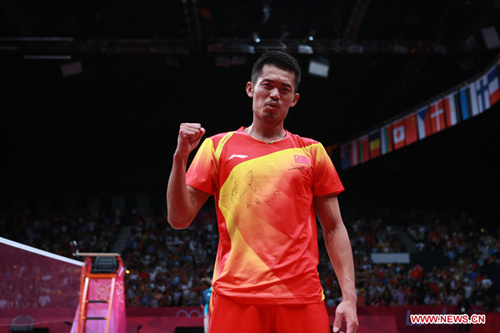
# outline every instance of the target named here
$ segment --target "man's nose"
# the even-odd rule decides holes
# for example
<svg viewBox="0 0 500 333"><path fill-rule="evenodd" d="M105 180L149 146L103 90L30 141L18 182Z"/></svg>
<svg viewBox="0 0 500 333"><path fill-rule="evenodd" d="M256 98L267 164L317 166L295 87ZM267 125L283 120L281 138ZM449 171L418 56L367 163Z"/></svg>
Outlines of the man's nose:
<svg viewBox="0 0 500 333"><path fill-rule="evenodd" d="M271 98L275 99L279 99L280 98L279 89L277 88L273 88L270 92L270 94Z"/></svg>

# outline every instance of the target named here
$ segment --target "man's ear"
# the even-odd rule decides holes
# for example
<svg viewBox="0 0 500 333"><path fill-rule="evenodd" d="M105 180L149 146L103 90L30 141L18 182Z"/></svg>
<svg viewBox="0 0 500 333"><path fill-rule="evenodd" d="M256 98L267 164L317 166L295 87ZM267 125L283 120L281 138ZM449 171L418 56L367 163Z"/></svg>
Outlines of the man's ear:
<svg viewBox="0 0 500 333"><path fill-rule="evenodd" d="M246 92L249 97L253 98L253 84L251 82L247 82L246 87Z"/></svg>
<svg viewBox="0 0 500 333"><path fill-rule="evenodd" d="M300 97L298 93L295 93L294 98L292 101L292 104L291 102L290 107L294 107L297 103L299 99L299 97Z"/></svg>

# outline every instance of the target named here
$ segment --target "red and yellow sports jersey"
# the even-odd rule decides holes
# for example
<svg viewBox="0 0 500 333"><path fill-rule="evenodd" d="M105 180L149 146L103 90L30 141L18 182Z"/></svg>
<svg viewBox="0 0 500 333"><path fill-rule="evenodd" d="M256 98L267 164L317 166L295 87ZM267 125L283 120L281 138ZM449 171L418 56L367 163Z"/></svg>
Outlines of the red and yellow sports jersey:
<svg viewBox="0 0 500 333"><path fill-rule="evenodd" d="M213 280L214 292L232 298L237 301L258 304L302 304L320 302L324 297L317 270L318 260L317 232L313 197L343 192L344 188L332 163L324 148L319 142L286 132L286 137L282 140L269 144L249 136L242 127L237 132L223 133L206 139L200 147L187 173L187 185L214 195L220 235Z"/></svg>

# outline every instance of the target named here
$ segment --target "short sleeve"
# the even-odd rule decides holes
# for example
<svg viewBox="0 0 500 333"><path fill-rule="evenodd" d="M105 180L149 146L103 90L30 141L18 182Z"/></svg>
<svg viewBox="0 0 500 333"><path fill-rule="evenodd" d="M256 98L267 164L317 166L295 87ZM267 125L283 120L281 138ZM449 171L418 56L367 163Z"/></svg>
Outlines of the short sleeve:
<svg viewBox="0 0 500 333"><path fill-rule="evenodd" d="M318 143L317 145L314 145L316 149L315 160L315 178L313 184L313 196L319 196L333 194L337 195L344 191L344 187L332 162L325 149L322 144Z"/></svg>
<svg viewBox="0 0 500 333"><path fill-rule="evenodd" d="M214 144L211 138L206 138L203 142L196 154L186 174L186 183L190 186L210 194L214 194L216 187L216 177L217 173L214 155Z"/></svg>

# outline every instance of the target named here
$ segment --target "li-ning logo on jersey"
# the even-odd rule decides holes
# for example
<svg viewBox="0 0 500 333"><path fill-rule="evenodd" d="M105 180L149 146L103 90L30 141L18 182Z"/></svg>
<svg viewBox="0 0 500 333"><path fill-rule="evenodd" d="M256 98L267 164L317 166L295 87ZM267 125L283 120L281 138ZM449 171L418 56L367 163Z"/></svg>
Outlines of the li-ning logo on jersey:
<svg viewBox="0 0 500 333"><path fill-rule="evenodd" d="M248 155L234 154L233 154L229 157L229 161L230 160L234 158L239 158L243 159L248 157Z"/></svg>
<svg viewBox="0 0 500 333"><path fill-rule="evenodd" d="M304 165L311 166L311 163L309 157L301 155L294 155L294 161L296 164L300 164Z"/></svg>

